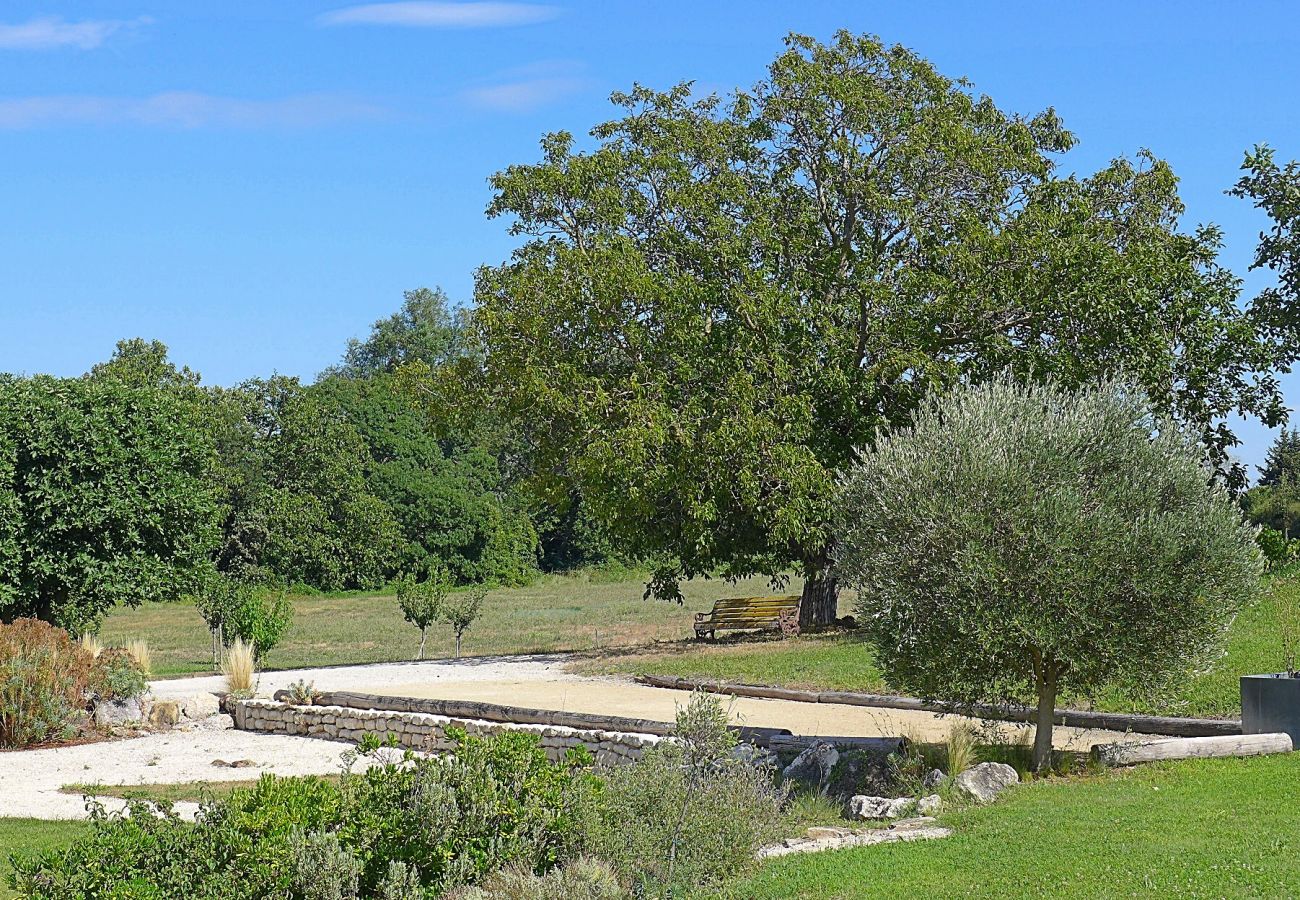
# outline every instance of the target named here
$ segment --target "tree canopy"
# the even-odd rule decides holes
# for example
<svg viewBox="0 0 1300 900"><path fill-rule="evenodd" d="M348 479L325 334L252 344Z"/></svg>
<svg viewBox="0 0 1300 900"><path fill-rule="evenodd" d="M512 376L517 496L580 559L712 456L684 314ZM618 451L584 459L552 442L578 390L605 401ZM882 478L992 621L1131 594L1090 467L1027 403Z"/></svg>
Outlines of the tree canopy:
<svg viewBox="0 0 1300 900"><path fill-rule="evenodd" d="M1272 368L1283 350L1260 337L1257 315L1237 307L1239 281L1217 264L1218 230L1178 231L1183 208L1170 167L1149 153L1118 160L1090 177L1056 175L1057 159L1076 142L1051 109L1027 117L1005 112L911 51L843 32L827 45L795 34L760 83L727 99L696 96L688 83L660 93L640 86L612 98L623 116L593 128L594 149L580 150L565 131L545 136L540 163L512 166L494 176L490 215L511 217L511 232L527 239L508 262L479 270L477 319L489 398L536 452L535 479L562 472L621 550L660 560L652 590L678 598L677 578L716 571L731 576L801 569L806 576L804 621L834 615L832 518L835 480L882 429L905 424L929 390L1011 369L1022 376L1078 386L1122 370L1150 394L1158 409L1198 432L1225 477L1243 480L1226 453L1236 438L1222 419L1233 411L1277 424L1285 412Z"/></svg>
<svg viewBox="0 0 1300 900"><path fill-rule="evenodd" d="M212 462L212 446L193 410L170 393L129 385L113 379L78 380L40 376L29 379L0 377L0 621L29 615L53 622L75 633L96 629L102 616L117 604L137 605L143 601L175 599L196 590L211 572L210 556L218 541L216 499L204 476Z"/></svg>
<svg viewBox="0 0 1300 900"><path fill-rule="evenodd" d="M1210 480L1198 434L1152 412L1141 388L1116 381L1074 393L1051 383L1025 385L1002 375L980 386L963 386L923 402L911 425L890 432L849 471L840 498L838 571L857 592L856 611L886 676L897 689L957 703L1027 701L1038 706L1035 766L1049 761L1054 704L1063 692L1087 696L1109 685L1147 696L1213 660L1237 611L1256 594L1263 564L1253 536L1222 484Z"/></svg>

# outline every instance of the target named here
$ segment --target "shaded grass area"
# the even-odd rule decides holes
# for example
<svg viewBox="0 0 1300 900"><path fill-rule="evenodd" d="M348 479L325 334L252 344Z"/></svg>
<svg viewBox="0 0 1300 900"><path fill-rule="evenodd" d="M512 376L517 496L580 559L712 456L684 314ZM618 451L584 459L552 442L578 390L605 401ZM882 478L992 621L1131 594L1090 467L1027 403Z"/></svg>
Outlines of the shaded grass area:
<svg viewBox="0 0 1300 900"><path fill-rule="evenodd" d="M18 897L8 886L8 878L11 871L9 860L11 853L26 856L62 848L88 832L90 827L88 823L77 821L48 821L28 819L0 819L0 898Z"/></svg>
<svg viewBox="0 0 1300 900"><path fill-rule="evenodd" d="M468 656L588 650L680 640L690 635L694 612L708 608L717 597L770 592L766 578L752 578L733 585L721 580L696 579L681 585L686 599L682 606L642 598L645 582L634 576L610 582L597 575L545 576L529 586L490 591L481 617L465 635L464 651ZM275 669L412 659L418 644L418 629L404 622L392 595L293 596L294 619L283 641L265 659L266 668ZM148 603L134 609L120 609L106 620L100 636L105 645L120 645L135 637L149 641L155 675L172 675L211 671L211 638L195 607L186 603ZM452 656L455 640L449 627L433 627L425 654L432 658ZM788 590L798 592L801 583L796 578Z"/></svg>
<svg viewBox="0 0 1300 900"><path fill-rule="evenodd" d="M994 806L966 808L941 817L957 833L945 840L876 846L772 861L722 895L731 898L988 897L1055 897L1144 896L1225 897L1292 896L1300 876L1300 756L1289 754L1267 757L1187 761L1067 781L1044 781L1022 786Z"/></svg>
<svg viewBox="0 0 1300 900"><path fill-rule="evenodd" d="M694 641L639 652L606 654L580 662L577 670L592 674L604 672L671 675L822 690L837 690L882 693L891 690L874 661L870 646L851 635L809 635L790 640L763 637L726 640L714 644ZM1244 674L1278 671L1283 665L1279 624L1284 606L1300 604L1300 575L1268 580L1260 600L1239 615L1230 632L1225 655L1177 689L1173 696L1136 698L1109 691L1094 698L1064 697L1062 704L1116 711L1199 717L1235 717L1240 713L1239 677Z"/></svg>
<svg viewBox="0 0 1300 900"><path fill-rule="evenodd" d="M713 643L691 641L623 653L609 653L575 663L573 670L590 674L603 673L651 674L824 690L883 692L890 690L875 663L870 647L852 632L823 635L809 635L788 639L772 636L732 638Z"/></svg>

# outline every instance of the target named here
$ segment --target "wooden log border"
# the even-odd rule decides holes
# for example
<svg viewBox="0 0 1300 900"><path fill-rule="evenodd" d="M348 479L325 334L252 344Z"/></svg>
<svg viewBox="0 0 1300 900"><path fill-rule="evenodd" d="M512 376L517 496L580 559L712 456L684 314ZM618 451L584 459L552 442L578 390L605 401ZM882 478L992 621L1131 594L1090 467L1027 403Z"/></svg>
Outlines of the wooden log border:
<svg viewBox="0 0 1300 900"><path fill-rule="evenodd" d="M943 713L958 713L982 718L1032 724L1037 714L1030 707L1007 707L984 705L961 707L911 697L835 691L819 692L690 679L675 676L637 675L636 681L650 686L682 690L696 690L742 697L766 698ZM1056 709L1053 724L1071 727L1178 737L1208 737L1241 735L1241 721Z"/></svg>
<svg viewBox="0 0 1300 900"><path fill-rule="evenodd" d="M1292 740L1287 733L1264 733L1245 735L1178 738L1148 742L1097 744L1092 747L1091 757L1099 763L1109 766L1121 766L1154 761L1235 756L1239 757L1289 752L1293 750Z"/></svg>

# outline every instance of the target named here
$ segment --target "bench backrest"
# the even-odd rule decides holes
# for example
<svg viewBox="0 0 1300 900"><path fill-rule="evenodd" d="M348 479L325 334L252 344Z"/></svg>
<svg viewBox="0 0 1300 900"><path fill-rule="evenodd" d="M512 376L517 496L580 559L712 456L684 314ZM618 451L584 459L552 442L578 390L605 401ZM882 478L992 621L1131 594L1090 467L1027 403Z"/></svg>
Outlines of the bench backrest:
<svg viewBox="0 0 1300 900"><path fill-rule="evenodd" d="M781 613L797 611L800 599L798 595L792 596L770 596L735 598L720 598L715 602L709 618L715 621L775 621Z"/></svg>

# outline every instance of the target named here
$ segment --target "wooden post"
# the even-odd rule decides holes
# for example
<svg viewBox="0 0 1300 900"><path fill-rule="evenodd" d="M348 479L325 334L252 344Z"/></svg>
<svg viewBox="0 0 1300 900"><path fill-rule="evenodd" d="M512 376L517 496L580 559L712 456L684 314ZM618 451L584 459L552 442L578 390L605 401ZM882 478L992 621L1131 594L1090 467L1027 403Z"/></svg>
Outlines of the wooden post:
<svg viewBox="0 0 1300 900"><path fill-rule="evenodd" d="M1146 742L1101 744L1093 745L1092 758L1105 765L1124 765L1161 760L1259 755L1293 751L1291 737L1283 732L1245 735L1179 738Z"/></svg>

